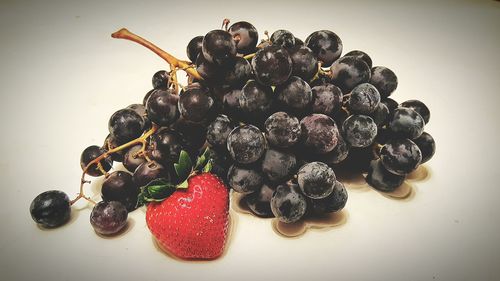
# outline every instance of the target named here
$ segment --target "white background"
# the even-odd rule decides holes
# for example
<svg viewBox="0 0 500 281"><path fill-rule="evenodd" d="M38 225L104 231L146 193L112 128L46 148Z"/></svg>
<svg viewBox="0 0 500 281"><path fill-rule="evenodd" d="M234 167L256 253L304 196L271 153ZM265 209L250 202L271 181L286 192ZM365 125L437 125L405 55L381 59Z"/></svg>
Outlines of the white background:
<svg viewBox="0 0 500 281"><path fill-rule="evenodd" d="M28 1L2 0L0 4L0 129L1 135L0 178L1 182L0 241L0 271L2 280L90 280L171 280L286 280L407 280L498 280L500 276L500 212L498 179L500 100L500 1L301 1L252 1L217 3L189 0L173 4L168 1L126 3L122 1ZM424 101L431 110L431 121L425 128L437 141L437 154L426 166L431 175L423 181L413 182L414 196L406 200L392 200L366 188L349 188L348 219L344 225L325 231L310 231L300 238L285 239L272 230L270 221L238 214L227 252L221 259L210 262L185 262L174 260L156 249L144 221L144 210L131 213L131 225L126 233L113 239L105 239L96 235L88 222L90 210L85 204L74 205L72 221L62 228L46 231L39 229L29 217L29 204L36 195L48 189L60 189L74 197L78 191L80 173L79 160L81 151L88 145L102 143L107 134L108 117L115 111L132 103L139 103L150 88L152 73L167 66L160 58L134 43L110 38L110 34L123 26L142 35L176 56L186 58L185 47L191 38L217 28L225 16L233 21L247 20L256 26L262 37L264 30L288 29L302 39L315 30L330 29L342 38L345 52L355 49L366 51L377 65L388 66L399 76L399 86L393 97L400 102L414 98ZM88 193L98 194L95 185L86 189Z"/></svg>

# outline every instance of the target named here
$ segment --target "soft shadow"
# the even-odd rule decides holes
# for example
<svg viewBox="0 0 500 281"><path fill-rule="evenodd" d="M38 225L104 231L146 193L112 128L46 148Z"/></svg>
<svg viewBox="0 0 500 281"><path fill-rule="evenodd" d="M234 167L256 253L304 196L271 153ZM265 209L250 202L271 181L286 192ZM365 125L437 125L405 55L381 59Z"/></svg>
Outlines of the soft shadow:
<svg viewBox="0 0 500 281"><path fill-rule="evenodd" d="M37 223L36 225L40 230L45 231L52 231L62 229L76 222L78 218L80 215L80 213L78 209L71 208L70 217L68 221L64 224L58 227L54 227L50 228L44 227L40 224Z"/></svg>
<svg viewBox="0 0 500 281"><path fill-rule="evenodd" d="M430 171L426 166L422 165L421 164L418 168L407 176L407 180L412 181L424 181L431 177L430 176Z"/></svg>
<svg viewBox="0 0 500 281"><path fill-rule="evenodd" d="M400 200L405 201L409 201L415 197L415 190L413 186L407 182L405 181L404 183L393 191L391 192L384 192L376 190L378 192L384 196L390 199Z"/></svg>
<svg viewBox="0 0 500 281"><path fill-rule="evenodd" d="M281 236L288 238L295 238L299 237L303 235L310 229L323 231L331 228L340 226L346 223L348 215L346 210L340 210L342 211L321 215L309 216L297 222L293 223L284 223L276 219L272 219L272 226L274 231Z"/></svg>

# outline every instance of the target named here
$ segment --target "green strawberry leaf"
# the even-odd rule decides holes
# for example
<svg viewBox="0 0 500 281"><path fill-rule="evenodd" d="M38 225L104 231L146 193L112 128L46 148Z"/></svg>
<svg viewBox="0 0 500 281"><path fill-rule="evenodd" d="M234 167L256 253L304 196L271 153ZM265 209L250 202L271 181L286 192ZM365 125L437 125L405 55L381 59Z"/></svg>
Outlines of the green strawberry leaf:
<svg viewBox="0 0 500 281"><path fill-rule="evenodd" d="M202 154L197 159L197 161L194 170L201 170L206 164L208 160L209 162L208 155L210 153L210 149L207 147Z"/></svg>
<svg viewBox="0 0 500 281"><path fill-rule="evenodd" d="M203 170L202 171L206 173L210 172L212 168L212 160L210 159L203 168Z"/></svg>
<svg viewBox="0 0 500 281"><path fill-rule="evenodd" d="M146 185L140 188L141 191L138 197L138 207L146 203L153 202L161 202L175 192L176 186L172 184L163 178L153 180Z"/></svg>
<svg viewBox="0 0 500 281"><path fill-rule="evenodd" d="M187 179L189 175L192 171L193 167L191 160L187 152L183 150L182 150L179 157L178 163L174 163L174 168L177 174L181 180L186 179Z"/></svg>

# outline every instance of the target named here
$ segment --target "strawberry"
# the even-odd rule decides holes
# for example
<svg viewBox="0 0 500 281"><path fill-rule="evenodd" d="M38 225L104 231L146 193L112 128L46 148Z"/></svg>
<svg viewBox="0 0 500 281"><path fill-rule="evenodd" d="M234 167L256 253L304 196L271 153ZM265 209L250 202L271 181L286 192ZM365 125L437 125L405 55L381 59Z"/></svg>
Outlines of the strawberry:
<svg viewBox="0 0 500 281"><path fill-rule="evenodd" d="M176 257L184 259L215 259L223 253L228 233L229 217L229 191L218 177L208 172L199 173L191 172L185 182L177 185L173 192L168 193L166 199L156 200L151 200L147 207L146 216L147 226L162 248ZM156 182L147 187L151 195L165 186ZM176 166L176 171L181 175L180 168Z"/></svg>

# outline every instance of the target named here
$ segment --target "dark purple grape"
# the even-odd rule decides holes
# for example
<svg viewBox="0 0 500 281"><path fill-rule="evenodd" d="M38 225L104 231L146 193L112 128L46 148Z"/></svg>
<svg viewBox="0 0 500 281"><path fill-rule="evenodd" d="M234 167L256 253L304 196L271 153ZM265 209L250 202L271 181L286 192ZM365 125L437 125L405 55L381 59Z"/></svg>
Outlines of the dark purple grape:
<svg viewBox="0 0 500 281"><path fill-rule="evenodd" d="M253 118L262 119L269 115L271 108L273 100L273 92L271 87L260 84L254 80L249 80L242 89L242 93L239 97L239 105L241 109L248 117Z"/></svg>
<svg viewBox="0 0 500 281"><path fill-rule="evenodd" d="M347 202L348 198L348 194L346 189L343 184L339 181L335 181L334 185L333 190L327 197L319 199L310 199L309 197L308 204L308 210L313 214L318 215L322 215L328 213L336 212L342 210L345 206Z"/></svg>
<svg viewBox="0 0 500 281"><path fill-rule="evenodd" d="M419 148L422 154L422 157L421 164L426 162L430 160L433 156L435 152L436 146L435 142L432 136L426 132L423 132L419 137L413 140L413 141Z"/></svg>
<svg viewBox="0 0 500 281"><path fill-rule="evenodd" d="M121 203L117 201L105 202L107 201L101 201L96 204L92 210L90 217L90 222L96 233L103 235L112 235L117 233L121 230L126 226L127 222L128 213L126 207Z"/></svg>
<svg viewBox="0 0 500 281"><path fill-rule="evenodd" d="M332 80L330 76L327 74L322 72L318 72L316 78L309 82L310 87L321 86L321 85L332 84Z"/></svg>
<svg viewBox="0 0 500 281"><path fill-rule="evenodd" d="M273 149L268 149L265 153L262 162L261 170L271 182L281 182L290 178L296 170L297 160L294 154L285 151L281 151Z"/></svg>
<svg viewBox="0 0 500 281"><path fill-rule="evenodd" d="M371 69L371 77L369 82L376 87L380 94L382 98L388 98L397 87L398 81L397 77L393 71L388 68L381 66L377 66L372 68Z"/></svg>
<svg viewBox="0 0 500 281"><path fill-rule="evenodd" d="M339 163L340 167L350 172L367 172L371 161L375 159L375 155L372 146L366 147L350 147L349 152L347 156L343 161Z"/></svg>
<svg viewBox="0 0 500 281"><path fill-rule="evenodd" d="M233 24L229 27L228 32L231 34L236 45L237 51L239 53L245 55L255 52L255 50L258 40L258 33L255 27L250 23L244 21L240 21Z"/></svg>
<svg viewBox="0 0 500 281"><path fill-rule="evenodd" d="M133 109L125 108L117 111L112 115L109 121L108 126L109 131L116 143L120 145L130 141L137 138L141 136L144 130L145 126L145 122L143 118L135 111Z"/></svg>
<svg viewBox="0 0 500 281"><path fill-rule="evenodd" d="M225 115L220 115L207 127L207 136L206 138L208 143L214 147L220 149L225 149L227 146L227 138L229 134L234 128L234 126L230 119Z"/></svg>
<svg viewBox="0 0 500 281"><path fill-rule="evenodd" d="M268 117L268 118L265 122L265 134L267 139L271 145L284 148L290 147L297 143L300 139L301 135L301 128L299 120L295 117L290 115L285 112L277 112Z"/></svg>
<svg viewBox="0 0 500 281"><path fill-rule="evenodd" d="M128 211L132 211L136 208L139 191L140 191L138 187L134 184L133 179L131 174L123 171L116 171L107 175L104 181L103 180L101 191L102 199L107 202L112 201L118 201L124 205Z"/></svg>
<svg viewBox="0 0 500 281"><path fill-rule="evenodd" d="M103 148L93 145L86 148L82 153L80 159L80 165L83 170L94 160L106 152ZM86 174L96 177L103 175L103 174L96 164L92 164L86 171ZM111 157L107 157L99 162L104 170L106 172L110 170L112 166L112 161Z"/></svg>
<svg viewBox="0 0 500 281"><path fill-rule="evenodd" d="M377 134L377 126L371 117L363 115L352 115L346 119L343 124L343 130L346 141L353 147L367 147L372 144Z"/></svg>
<svg viewBox="0 0 500 281"><path fill-rule="evenodd" d="M226 31L222 30L212 30L205 35L203 39L202 46L202 54L210 63L214 63L220 65L226 64L232 61L236 55L237 51L236 49L236 45L230 33Z"/></svg>
<svg viewBox="0 0 500 281"><path fill-rule="evenodd" d="M224 82L233 87L242 87L250 78L251 80L253 75L252 71L252 67L250 63L245 59L241 57L237 57L234 64L229 67L225 73Z"/></svg>
<svg viewBox="0 0 500 281"><path fill-rule="evenodd" d="M361 114L368 115L374 111L380 102L380 95L377 90L374 86L368 83L364 83L357 86L351 91L350 96L348 102L348 108L351 114Z"/></svg>
<svg viewBox="0 0 500 281"><path fill-rule="evenodd" d="M230 116L230 117L238 119L241 119L242 112L239 101L240 101L242 93L242 90L238 89L233 89L225 94L223 98L223 108L224 112Z"/></svg>
<svg viewBox="0 0 500 281"><path fill-rule="evenodd" d="M311 162L306 164L300 168L297 174L297 180L298 184L304 195L310 198L315 199L319 199L324 198L331 194L333 190L336 181L336 177L334 171L327 164L320 162Z"/></svg>
<svg viewBox="0 0 500 281"><path fill-rule="evenodd" d="M143 105L146 106L148 100L151 95L155 90L156 89L153 89L149 90L146 94L143 99Z"/></svg>
<svg viewBox="0 0 500 281"><path fill-rule="evenodd" d="M228 187L229 185L227 180L227 176L229 168L233 163L231 157L226 149L222 150L209 149L205 154L207 158L212 160L212 168L210 172L216 175L225 182Z"/></svg>
<svg viewBox="0 0 500 281"><path fill-rule="evenodd" d="M257 191L247 195L242 199L250 209L252 213L260 217L267 218L275 217L272 212L270 202L273 194L275 190L275 188L267 184L263 184Z"/></svg>
<svg viewBox="0 0 500 281"><path fill-rule="evenodd" d="M370 69L366 63L361 59L356 57L350 56L344 56L331 65L331 71L332 83L337 86L341 89L343 93L348 93L355 87L360 84L369 82L371 73Z"/></svg>
<svg viewBox="0 0 500 281"><path fill-rule="evenodd" d="M168 72L164 70L160 70L153 75L152 80L152 84L154 89L162 88L165 89L169 88L171 83L170 82L170 77Z"/></svg>
<svg viewBox="0 0 500 281"><path fill-rule="evenodd" d="M296 37L295 38L295 47L301 46L305 46L305 43L300 39Z"/></svg>
<svg viewBox="0 0 500 281"><path fill-rule="evenodd" d="M222 71L221 66L217 65L214 63L209 62L201 53L197 58L195 63L196 67L196 69L199 74L204 80L206 82L211 82L212 84L216 84L222 80L224 75L224 72Z"/></svg>
<svg viewBox="0 0 500 281"><path fill-rule="evenodd" d="M422 154L418 146L412 141L408 139L394 139L389 141L384 145L380 151L380 158L382 163L387 170L395 174L402 175L408 174L416 169L421 162L422 158Z"/></svg>
<svg viewBox="0 0 500 281"><path fill-rule="evenodd" d="M280 107L285 111L303 115L310 104L312 100L312 91L310 87L304 80L299 77L295 76L291 76L286 82L280 85L275 88L275 93L277 101Z"/></svg>
<svg viewBox="0 0 500 281"><path fill-rule="evenodd" d="M153 160L153 161L143 163L137 167L133 174L133 180L135 185L139 187L143 187L155 179L161 178L165 178L169 181L169 175L166 171L163 165L159 164L158 162Z"/></svg>
<svg viewBox="0 0 500 281"><path fill-rule="evenodd" d="M390 117L390 112L386 104L381 102L380 102L375 109L369 116L373 119L378 128L380 128L388 123L389 115Z"/></svg>
<svg viewBox="0 0 500 281"><path fill-rule="evenodd" d="M214 111L214 100L209 96L209 92L207 88L190 88L180 94L180 97L178 103L179 111L182 117L189 121L194 122L201 122L207 119L211 119L211 115L213 115Z"/></svg>
<svg viewBox="0 0 500 281"><path fill-rule="evenodd" d="M335 112L334 113L331 117L333 118L337 125L338 124L343 124L343 123L350 115L350 113L346 109L342 107L343 108L339 108L339 110Z"/></svg>
<svg viewBox="0 0 500 281"><path fill-rule="evenodd" d="M144 122L144 126L143 131L146 131L150 129L151 127L151 121L148 119L146 110L146 106L142 104L131 104L125 108L131 109L133 110L143 118Z"/></svg>
<svg viewBox="0 0 500 281"><path fill-rule="evenodd" d="M169 128L163 128L151 136L151 145L153 151L157 151L156 156L154 159L165 165L174 163L178 161L181 152L183 148L184 139L179 133Z"/></svg>
<svg viewBox="0 0 500 281"><path fill-rule="evenodd" d="M178 103L179 97L172 92L174 91L170 89L168 90L156 89L151 95L146 105L147 113L147 117L154 123L160 126L167 126L171 124L177 120L179 113L177 105Z"/></svg>
<svg viewBox="0 0 500 281"><path fill-rule="evenodd" d="M227 147L230 154L233 159L237 162L241 164L247 164L252 163L256 161L264 154L266 147L266 142L265 138L260 130L256 127L252 125L243 125L236 128L232 130L227 139Z"/></svg>
<svg viewBox="0 0 500 281"><path fill-rule="evenodd" d="M290 77L292 70L292 61L287 51L282 47L271 45L259 50L252 59L252 67L257 80L260 83L269 86L275 86L284 83Z"/></svg>
<svg viewBox="0 0 500 281"><path fill-rule="evenodd" d="M339 134L338 129L333 119L325 115L321 114L312 114L303 118L300 123L302 133L303 143L305 147L310 149L312 152L320 154L326 153L332 150L337 145L338 139Z"/></svg>
<svg viewBox="0 0 500 281"><path fill-rule="evenodd" d="M282 47L286 49L289 49L295 46L295 38L293 34L290 31L281 29L276 31L271 35L270 40L272 43L274 45Z"/></svg>
<svg viewBox="0 0 500 281"><path fill-rule="evenodd" d="M372 68L372 61L368 54L365 53L365 52L358 50L354 50L345 54L344 56L353 56L358 58L362 60L367 64L370 69Z"/></svg>
<svg viewBox="0 0 500 281"><path fill-rule="evenodd" d="M331 116L336 112L340 110L342 106L342 102L343 98L342 91L336 86L332 84L322 84L324 85L319 85L312 88L312 113L319 113Z"/></svg>
<svg viewBox="0 0 500 281"><path fill-rule="evenodd" d="M203 36L197 36L190 40L190 41L187 46L186 51L188 57L191 62L196 62L196 60L198 56L202 51L202 48Z"/></svg>
<svg viewBox="0 0 500 281"><path fill-rule="evenodd" d="M397 137L413 139L417 138L423 133L424 129L425 122L421 115L414 110L410 108L398 107L400 108L395 109L391 119L389 122L388 126L392 133Z"/></svg>
<svg viewBox="0 0 500 281"><path fill-rule="evenodd" d="M310 48L316 56L317 56L318 60L322 62L322 66L327 67L329 66L341 56L343 46L341 40L334 32L327 30L321 30L314 32L307 37L305 41L306 46Z"/></svg>
<svg viewBox="0 0 500 281"><path fill-rule="evenodd" d="M71 209L70 201L66 193L56 190L49 190L51 191L46 191L40 194L34 198L30 205L30 213L32 218L35 222L43 227L48 228L53 228L58 227L64 224L69 221L70 217Z"/></svg>
<svg viewBox="0 0 500 281"><path fill-rule="evenodd" d="M258 190L263 184L264 179L260 172L256 170L248 167L233 165L229 168L227 176L228 185L238 193L247 194L252 193Z"/></svg>
<svg viewBox="0 0 500 281"><path fill-rule="evenodd" d="M294 184L289 184L287 185L279 185L276 189L272 196L270 203L272 212L277 219L282 222L287 223L292 223L297 221L301 219L304 215L306 213L307 205L306 199L300 192L298 185Z"/></svg>
<svg viewBox="0 0 500 281"><path fill-rule="evenodd" d="M170 127L174 130L179 133L184 141L184 146L190 155L198 155L198 150L204 145L206 141L207 127L205 124L197 123L190 122L183 118L180 118Z"/></svg>
<svg viewBox="0 0 500 281"><path fill-rule="evenodd" d="M136 154L141 150L142 146L142 145L138 144L131 147L125 152L124 158L122 163L125 168L130 172L134 172L137 167L143 163L147 162L147 161L143 156Z"/></svg>
<svg viewBox="0 0 500 281"><path fill-rule="evenodd" d="M108 151L115 148L119 146L110 134L109 133L105 140L103 145L102 148L104 151ZM125 154L123 150L121 150L110 154L111 159L114 161L118 162L122 162L123 160L124 154Z"/></svg>
<svg viewBox="0 0 500 281"><path fill-rule="evenodd" d="M318 72L318 61L312 50L307 47L303 46L297 46L288 50L292 61L292 76L297 76L301 78L306 81L310 81Z"/></svg>
<svg viewBox="0 0 500 281"><path fill-rule="evenodd" d="M327 153L322 155L321 160L325 163L330 165L337 164L341 162L345 159L346 159L349 153L350 147L350 145L346 142L342 136L342 134L339 134L337 144L333 150Z"/></svg>
<svg viewBox="0 0 500 281"><path fill-rule="evenodd" d="M410 108L414 110L421 115L424 120L424 121L426 125L429 121L430 117L430 111L426 105L422 102L418 100L409 100L404 102L400 105L403 107Z"/></svg>
<svg viewBox="0 0 500 281"><path fill-rule="evenodd" d="M388 98L384 98L381 102L385 104L388 108L391 116L392 114L396 108L400 107L399 106L398 101L397 103L394 99Z"/></svg>
<svg viewBox="0 0 500 281"><path fill-rule="evenodd" d="M378 127L377 132L377 137L375 138L375 142L379 144L384 144L388 141L393 137L391 132L390 131L387 127Z"/></svg>
<svg viewBox="0 0 500 281"><path fill-rule="evenodd" d="M406 177L405 175L399 175L389 172L382 164L381 160L372 160L368 169L368 173L365 179L368 184L374 188L380 191L385 192L392 192L398 187L402 185Z"/></svg>

